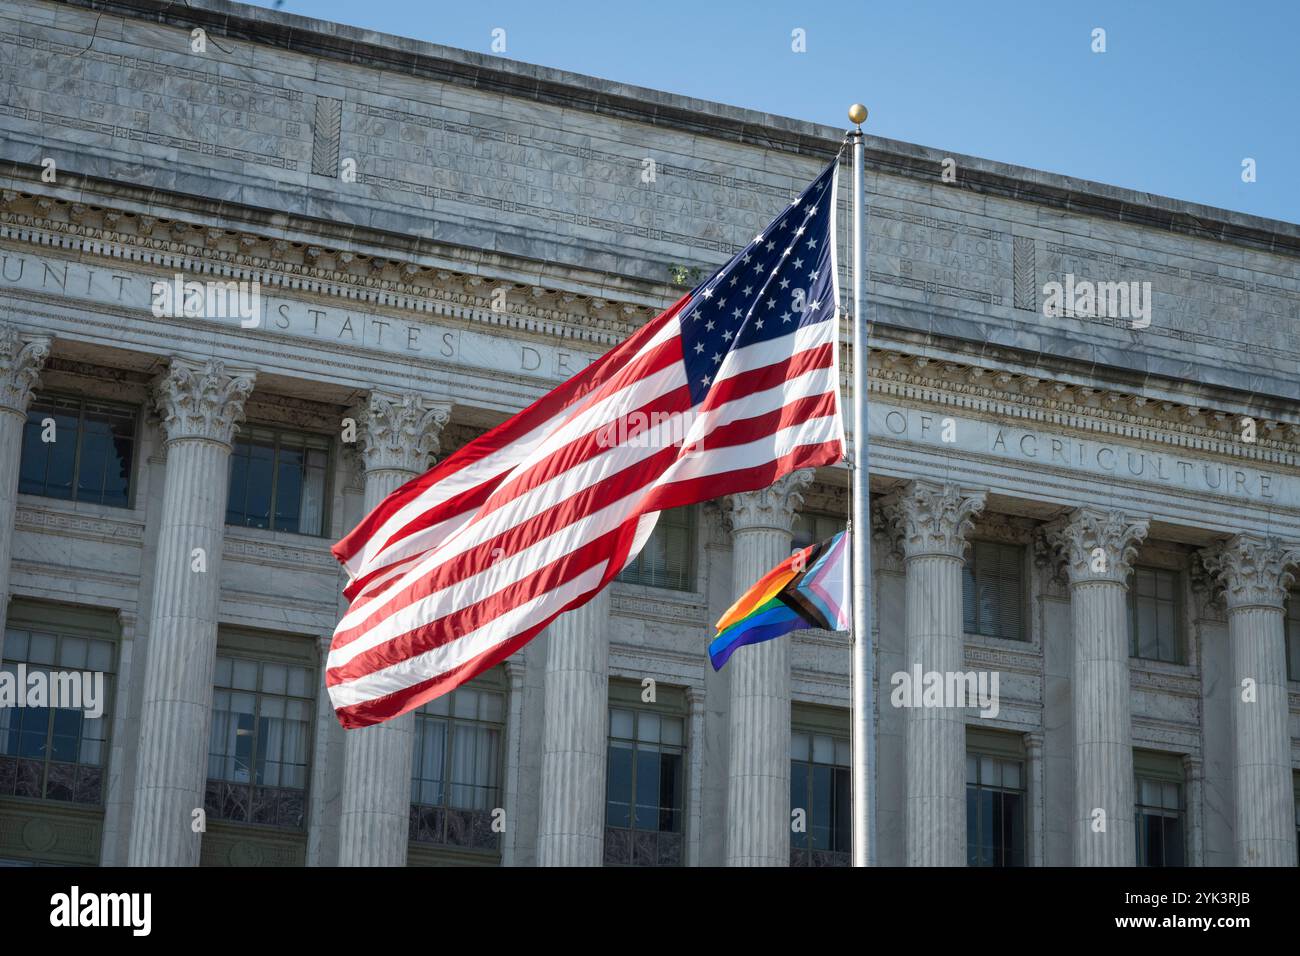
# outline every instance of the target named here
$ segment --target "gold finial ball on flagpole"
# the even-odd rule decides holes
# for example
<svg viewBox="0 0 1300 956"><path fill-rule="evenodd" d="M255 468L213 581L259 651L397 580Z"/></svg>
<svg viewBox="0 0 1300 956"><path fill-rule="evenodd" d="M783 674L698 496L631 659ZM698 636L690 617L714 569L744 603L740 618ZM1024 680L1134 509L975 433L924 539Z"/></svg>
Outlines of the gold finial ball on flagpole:
<svg viewBox="0 0 1300 956"><path fill-rule="evenodd" d="M849 109L848 114L850 121L859 126L867 120L868 114L868 110L866 106L860 103L855 103Z"/></svg>

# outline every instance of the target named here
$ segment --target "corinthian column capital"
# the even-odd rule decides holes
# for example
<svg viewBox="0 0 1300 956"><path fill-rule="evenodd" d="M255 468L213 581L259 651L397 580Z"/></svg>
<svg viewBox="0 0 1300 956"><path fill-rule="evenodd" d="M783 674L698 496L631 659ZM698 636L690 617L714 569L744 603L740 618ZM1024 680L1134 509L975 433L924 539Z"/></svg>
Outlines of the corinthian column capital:
<svg viewBox="0 0 1300 956"><path fill-rule="evenodd" d="M966 546L966 537L973 525L973 517L984 509L986 495L982 492L964 495L958 485L917 479L885 497L882 510L886 521L893 533L896 548L908 559L924 555L938 555L962 559Z"/></svg>
<svg viewBox="0 0 1300 956"><path fill-rule="evenodd" d="M733 532L766 529L791 533L795 514L803 501L803 492L813 480L814 473L813 469L800 469L784 476L768 487L754 491L729 495L728 515Z"/></svg>
<svg viewBox="0 0 1300 956"><path fill-rule="evenodd" d="M1278 609L1283 607L1287 591L1294 580L1292 569L1300 564L1300 548L1290 547L1271 537L1245 533L1199 552L1200 559L1207 572L1223 587L1229 611L1246 607L1268 607Z"/></svg>
<svg viewBox="0 0 1300 956"><path fill-rule="evenodd" d="M36 383L50 353L51 338L47 336L22 336L14 326L0 324L0 410L21 416L25 416Z"/></svg>
<svg viewBox="0 0 1300 956"><path fill-rule="evenodd" d="M226 445L231 444L236 426L244 418L244 405L253 388L256 373L250 370L228 370L220 360L197 362L173 357L168 368L155 383L154 398L169 443L185 439L203 439Z"/></svg>
<svg viewBox="0 0 1300 956"><path fill-rule="evenodd" d="M1146 538L1150 523L1144 519L1132 519L1121 512L1085 507L1076 509L1067 516L1045 527L1042 534L1064 561L1071 585L1098 582L1125 583L1137 553L1137 546Z"/></svg>
<svg viewBox="0 0 1300 956"><path fill-rule="evenodd" d="M440 432L450 419L451 403L436 402L416 393L395 393L371 391L367 404L357 414L362 458L366 471L400 471L415 474L421 473L428 468L430 458L440 451Z"/></svg>

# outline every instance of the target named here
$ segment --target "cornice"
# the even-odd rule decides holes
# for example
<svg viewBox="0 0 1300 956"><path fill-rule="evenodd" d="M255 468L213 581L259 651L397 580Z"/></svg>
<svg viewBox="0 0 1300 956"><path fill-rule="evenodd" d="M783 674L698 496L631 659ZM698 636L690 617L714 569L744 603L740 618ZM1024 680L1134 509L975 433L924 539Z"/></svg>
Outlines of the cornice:
<svg viewBox="0 0 1300 956"><path fill-rule="evenodd" d="M201 275L257 281L286 295L304 292L556 338L613 346L672 302L672 289L643 293L644 301L618 300L518 280L518 276L454 270L401 255L379 256L353 249L224 228L173 218L147 215L11 189L0 190L0 239ZM506 295L501 308L493 309L493 297L504 287Z"/></svg>
<svg viewBox="0 0 1300 956"><path fill-rule="evenodd" d="M189 0L182 6L167 0L62 0L67 6L184 29L202 26L210 35L381 71L571 109L578 112L647 124L673 131L828 161L842 143L842 129L535 65L222 0ZM927 188L939 181L945 158L956 159L963 173L949 188L1030 203L1057 210L1294 256L1300 253L1300 226L975 157L951 156L939 150L868 135L864 146L868 169L921 181Z"/></svg>
<svg viewBox="0 0 1300 956"><path fill-rule="evenodd" d="M1300 420L1256 419L1256 441L1249 443L1240 440L1240 411L1148 397L1134 391L1068 383L1037 374L1024 374L967 363L940 361L887 348L872 348L869 381L873 395L952 410L956 414L974 414L1013 420L1022 427L1038 427L1083 433L1109 440L1137 440L1235 459L1243 459L1300 468Z"/></svg>
<svg viewBox="0 0 1300 956"><path fill-rule="evenodd" d="M506 276L453 270L404 259L398 253L378 258L350 250L135 213L12 190L0 190L0 238L32 246L32 254L49 249L225 278L256 280L282 294L311 293L380 308L464 321L490 334L505 331L588 344L601 351L620 342L671 302L672 288L641 295L641 301L585 295L553 284L523 283ZM1245 398L1234 408L1230 396L1214 403L1153 398L1133 388L1064 381L1043 372L1021 372L969 362L936 359L884 345L870 350L871 395L965 413L1010 419L1029 427L1045 427L1110 439L1130 439L1227 458L1300 468L1300 418L1258 417L1255 443L1240 440L1240 419L1251 403ZM848 377L853 355L843 323L842 376ZM493 292L506 288L506 308L492 310Z"/></svg>

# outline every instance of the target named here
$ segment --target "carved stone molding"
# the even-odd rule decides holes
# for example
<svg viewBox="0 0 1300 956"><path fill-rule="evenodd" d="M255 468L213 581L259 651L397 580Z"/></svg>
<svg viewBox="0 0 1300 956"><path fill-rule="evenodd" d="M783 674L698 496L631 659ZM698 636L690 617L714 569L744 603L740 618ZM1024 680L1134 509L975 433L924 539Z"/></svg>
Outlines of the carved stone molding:
<svg viewBox="0 0 1300 956"><path fill-rule="evenodd" d="M25 416L35 386L50 352L52 339L47 336L23 336L14 326L0 324L0 411Z"/></svg>
<svg viewBox="0 0 1300 956"><path fill-rule="evenodd" d="M811 483L815 474L812 469L800 469L786 475L767 488L729 496L728 516L733 533L752 530L769 529L791 533L794 516L803 501L803 492Z"/></svg>
<svg viewBox="0 0 1300 956"><path fill-rule="evenodd" d="M640 303L621 301L451 268L454 252L437 248L418 261L385 257L370 250L325 247L322 241L289 241L232 228L213 229L170 216L170 230L158 218L109 205L106 200L84 208L75 222L72 201L8 189L0 191L0 236L29 246L35 256L59 248L81 257L99 257L234 279L256 280L289 293L299 290L403 310L606 346L616 344L675 297L677 291L644 290ZM962 361L939 361L893 348L876 348L869 355L871 394L1022 421L1029 425L1138 440L1192 451L1300 467L1300 420L1286 421L1280 414L1258 418L1257 440L1246 444L1241 437L1242 409L1151 397L1120 387L1081 388L1035 371L1014 371ZM844 372L852 366L851 348L846 340L841 347ZM505 308L493 308L493 292L505 290ZM516 271L513 262L479 266Z"/></svg>
<svg viewBox="0 0 1300 956"><path fill-rule="evenodd" d="M144 523L127 512L127 517L82 514L53 507L21 505L16 510L16 526L22 530L35 532L45 535L60 535L83 540L95 540L118 544L141 545L144 535Z"/></svg>
<svg viewBox="0 0 1300 956"><path fill-rule="evenodd" d="M1032 542L1039 524L1032 519L995 512L980 514L974 521L972 536L1010 544L1027 545Z"/></svg>
<svg viewBox="0 0 1300 956"><path fill-rule="evenodd" d="M190 439L203 439L229 445L239 422L244 419L244 405L253 388L256 373L250 370L228 370L221 361L215 360L199 363L172 357L167 371L160 376L155 385L154 399L168 443Z"/></svg>
<svg viewBox="0 0 1300 956"><path fill-rule="evenodd" d="M1091 507L1076 509L1044 529L1045 538L1062 560L1071 585L1100 582L1125 583L1137 553L1137 546L1146 538L1150 523L1144 519L1132 519L1118 511L1105 511Z"/></svg>
<svg viewBox="0 0 1300 956"><path fill-rule="evenodd" d="M1217 546L1202 550L1198 555L1206 570L1223 589L1228 611L1249 607L1283 608L1288 589L1294 581L1293 569L1300 564L1300 547L1286 545L1274 538L1253 534L1240 534Z"/></svg>
<svg viewBox="0 0 1300 956"><path fill-rule="evenodd" d="M441 431L450 419L451 403L437 402L415 393L397 394L373 390L367 404L357 411L358 439L366 472L393 470L419 474L428 468L430 459L439 453Z"/></svg>
<svg viewBox="0 0 1300 956"><path fill-rule="evenodd" d="M173 219L166 229L157 218L99 206L87 207L79 221L73 219L73 203L5 189L0 197L0 237L32 243L35 247L56 248L233 279L257 280L267 286L307 290L409 311L455 316L487 324L536 331L566 339L610 345L618 343L672 300L667 295L661 303L611 302L598 297L491 276L455 271L421 256L422 261L390 258L365 251L308 242L290 242L237 229L214 229ZM458 253L439 247L429 253L450 262Z"/></svg>
<svg viewBox="0 0 1300 956"><path fill-rule="evenodd" d="M956 484L934 482L918 479L907 483L903 488L888 495L883 504L883 511L893 534L895 546L907 559L928 555L940 555L962 559L967 545L967 535L973 527L973 518L982 511L985 501L985 493L964 494Z"/></svg>
<svg viewBox="0 0 1300 956"><path fill-rule="evenodd" d="M1223 588L1219 583L1216 575L1207 568L1200 552L1194 554L1188 565L1189 584L1196 604L1197 617L1222 622L1226 611Z"/></svg>

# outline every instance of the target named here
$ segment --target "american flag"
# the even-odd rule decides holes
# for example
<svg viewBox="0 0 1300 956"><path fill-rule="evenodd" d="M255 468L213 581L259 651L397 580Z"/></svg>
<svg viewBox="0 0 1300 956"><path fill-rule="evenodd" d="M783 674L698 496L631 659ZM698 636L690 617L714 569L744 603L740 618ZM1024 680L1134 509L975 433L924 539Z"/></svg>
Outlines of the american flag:
<svg viewBox="0 0 1300 956"><path fill-rule="evenodd" d="M561 612L584 605L633 560L652 533L659 511L765 487L792 470L835 463L844 453L838 398L838 318L834 234L838 159L723 268L613 350L518 414L392 493L332 550L349 573L349 609L335 630L325 678L339 721L349 728L381 723L456 688L521 648Z"/></svg>

